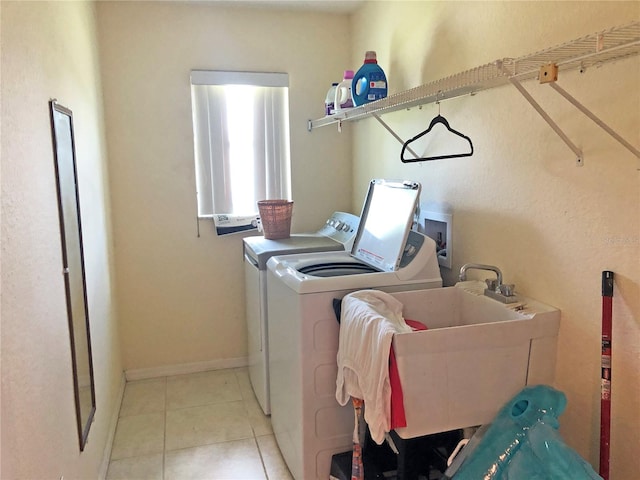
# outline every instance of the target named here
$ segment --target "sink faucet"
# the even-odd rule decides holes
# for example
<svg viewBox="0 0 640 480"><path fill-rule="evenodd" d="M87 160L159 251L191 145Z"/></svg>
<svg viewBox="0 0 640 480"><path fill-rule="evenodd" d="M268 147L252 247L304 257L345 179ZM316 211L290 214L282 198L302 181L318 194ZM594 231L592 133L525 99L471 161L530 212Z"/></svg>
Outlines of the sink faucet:
<svg viewBox="0 0 640 480"><path fill-rule="evenodd" d="M511 284L507 285L502 283L502 273L499 268L495 266L471 263L461 266L459 277L460 282L466 281L466 274L467 270L471 269L486 270L496 272L497 280L486 279L487 288L484 291L484 295L504 303L512 303L517 301L517 298L515 294L515 285Z"/></svg>
<svg viewBox="0 0 640 480"><path fill-rule="evenodd" d="M502 284L502 273L498 267L489 265L469 263L462 266L460 270L459 277L459 281L466 281L466 274L467 270L471 269L486 270L495 272L497 276L497 284L496 288L499 288Z"/></svg>

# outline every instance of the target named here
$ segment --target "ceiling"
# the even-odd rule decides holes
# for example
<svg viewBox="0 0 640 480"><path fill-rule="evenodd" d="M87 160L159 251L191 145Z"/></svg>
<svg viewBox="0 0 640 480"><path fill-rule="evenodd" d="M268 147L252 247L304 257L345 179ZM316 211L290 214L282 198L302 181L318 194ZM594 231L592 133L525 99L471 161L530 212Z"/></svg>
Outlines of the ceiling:
<svg viewBox="0 0 640 480"><path fill-rule="evenodd" d="M368 0L214 0L212 3L223 5L253 8L270 8L284 10L306 11L343 14L348 14L354 11Z"/></svg>

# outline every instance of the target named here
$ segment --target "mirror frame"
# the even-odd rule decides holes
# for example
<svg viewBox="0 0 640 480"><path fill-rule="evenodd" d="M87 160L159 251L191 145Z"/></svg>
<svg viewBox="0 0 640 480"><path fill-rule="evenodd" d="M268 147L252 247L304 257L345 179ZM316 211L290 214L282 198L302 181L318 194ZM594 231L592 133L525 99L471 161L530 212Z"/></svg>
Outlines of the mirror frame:
<svg viewBox="0 0 640 480"><path fill-rule="evenodd" d="M70 341L76 414L80 451L84 450L96 409L95 392L88 309L79 195L73 122L73 115L71 110L59 104L55 99L49 101L53 146L62 252L63 270ZM81 388L79 376L79 363L83 356L87 356L87 363L81 371L88 371L90 383L91 407L83 409L82 400L89 395L81 395ZM75 308L82 303L82 308Z"/></svg>

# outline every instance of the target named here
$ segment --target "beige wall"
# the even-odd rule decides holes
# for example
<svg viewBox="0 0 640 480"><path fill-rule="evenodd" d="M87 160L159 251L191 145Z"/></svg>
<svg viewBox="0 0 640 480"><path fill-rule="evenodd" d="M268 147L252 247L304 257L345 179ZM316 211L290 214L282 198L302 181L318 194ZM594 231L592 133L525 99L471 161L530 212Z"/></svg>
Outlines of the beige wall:
<svg viewBox="0 0 640 480"><path fill-rule="evenodd" d="M365 50L376 49L394 92L503 57L525 54L640 17L640 2L370 2L350 22L346 16L224 8L214 3L118 2L0 2L2 34L2 478L98 478L123 368L149 374L184 364L219 366L243 362L246 352L240 235L217 238L210 223L202 223L196 237L189 75L191 68L284 71L290 74L294 231L311 231L335 209L358 211L368 182L372 177L405 177L423 182L423 202L449 203L454 213L454 270L442 272L450 284L462 263L476 261L497 264L521 292L559 307L563 311L556 386L567 393L569 404L560 429L566 440L597 467L598 438L600 311L600 273L607 268L616 272L612 465L612 480L634 478L640 442L637 403L640 393L639 191L636 159L547 88L525 84L585 151L585 167L576 168L574 156L513 88L505 87L442 103L442 114L473 139L477 154L470 158L418 165L401 165L398 144L373 119L347 125L342 135L332 127L306 132L306 119L320 117L325 90L347 67L358 68ZM50 131L47 102L51 96L73 109L75 117L98 408L85 453L78 454L76 437ZM636 145L640 145L640 64L638 57L584 73L561 74L560 83ZM424 129L437 110L433 105L384 117L405 139ZM123 359L121 363L116 317L121 324ZM114 298L114 270L117 274L118 315ZM102 119L102 92L105 104L105 128ZM113 249L109 216L113 215Z"/></svg>
<svg viewBox="0 0 640 480"><path fill-rule="evenodd" d="M83 2L15 2L1 1L2 133L2 326L1 330L2 394L2 466L0 477L4 479L83 479L98 478L104 470L103 458L119 403L122 373L113 289L111 236L100 76L96 38L96 18L93 4ZM48 102L53 97L73 110L85 253L88 301L93 348L97 409L84 453L79 452L74 405L70 347L62 266L54 165Z"/></svg>
<svg viewBox="0 0 640 480"><path fill-rule="evenodd" d="M189 70L206 69L289 72L292 175L294 208L293 231L316 230L332 211L351 207L351 165L348 160L349 136L326 130L310 134L306 131L307 119L322 115L324 96L332 79L339 78L349 57L347 16L220 7L213 2L98 2L99 26L109 152L120 311L126 370L149 376L181 364L196 368L243 364L246 358L246 337L241 234L217 238L211 223L202 221L197 238Z"/></svg>
<svg viewBox="0 0 640 480"><path fill-rule="evenodd" d="M354 134L354 204L360 200L370 177L401 177L423 182L423 203L449 203L453 213L453 269L442 272L446 282L453 283L461 264L475 262L499 265L508 283L515 283L520 292L561 308L562 316L555 386L568 394L568 409L561 419L563 437L597 468L599 442L601 271L615 271L611 479L622 480L637 477L637 454L640 450L638 399L640 395L640 274L639 161L549 88L527 81L526 87L584 152L584 167L576 167L575 156L513 87L508 86L441 103L442 114L451 122L452 127L472 137L476 153L472 157L419 164L401 164L400 145L372 118L349 126ZM352 63L360 66L365 50L376 49L393 93L502 58L527 54L640 18L640 2L371 2L356 14L352 23ZM559 83L635 145L640 147L640 61L637 57L580 73L561 73ZM425 129L438 110L434 104L387 115L384 119L406 140Z"/></svg>

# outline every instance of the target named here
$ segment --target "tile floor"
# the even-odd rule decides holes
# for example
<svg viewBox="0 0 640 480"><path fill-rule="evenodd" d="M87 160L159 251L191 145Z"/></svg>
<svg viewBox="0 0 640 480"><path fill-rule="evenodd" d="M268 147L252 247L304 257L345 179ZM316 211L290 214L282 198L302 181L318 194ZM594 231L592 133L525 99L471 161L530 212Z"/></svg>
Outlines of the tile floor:
<svg viewBox="0 0 640 480"><path fill-rule="evenodd" d="M253 393L246 368L239 368L129 382L126 385L112 450L107 480L194 480L199 479L288 480L292 478L281 456L272 431L269 417L264 415Z"/></svg>

